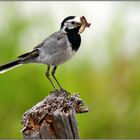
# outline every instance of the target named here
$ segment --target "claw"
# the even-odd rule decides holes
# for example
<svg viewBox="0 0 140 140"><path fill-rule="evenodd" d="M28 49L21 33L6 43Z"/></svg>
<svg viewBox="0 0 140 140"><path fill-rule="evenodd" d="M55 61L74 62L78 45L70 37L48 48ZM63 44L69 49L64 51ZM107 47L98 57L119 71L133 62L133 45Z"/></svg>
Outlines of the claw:
<svg viewBox="0 0 140 140"><path fill-rule="evenodd" d="M70 92L69 92L66 90L62 88L61 87L60 92L63 94L71 95Z"/></svg>

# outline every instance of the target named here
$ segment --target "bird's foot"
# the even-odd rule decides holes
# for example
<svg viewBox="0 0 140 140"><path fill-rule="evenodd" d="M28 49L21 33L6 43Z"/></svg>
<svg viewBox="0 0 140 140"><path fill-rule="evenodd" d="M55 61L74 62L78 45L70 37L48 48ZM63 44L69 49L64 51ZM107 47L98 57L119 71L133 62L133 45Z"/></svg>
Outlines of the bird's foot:
<svg viewBox="0 0 140 140"><path fill-rule="evenodd" d="M55 87L54 92L58 92L60 91L56 88Z"/></svg>
<svg viewBox="0 0 140 140"><path fill-rule="evenodd" d="M71 95L69 94L71 93L66 90L62 88L61 87L60 92L63 94Z"/></svg>
<svg viewBox="0 0 140 140"><path fill-rule="evenodd" d="M56 96L58 96L62 93L56 88L54 88L54 91L51 91L50 94L52 94Z"/></svg>
<svg viewBox="0 0 140 140"><path fill-rule="evenodd" d="M71 95L70 92L69 92L66 90L62 88L61 87L59 91L56 87L54 90L55 91L50 92L50 94L54 94L56 96L61 96L59 95L66 96L70 96Z"/></svg>

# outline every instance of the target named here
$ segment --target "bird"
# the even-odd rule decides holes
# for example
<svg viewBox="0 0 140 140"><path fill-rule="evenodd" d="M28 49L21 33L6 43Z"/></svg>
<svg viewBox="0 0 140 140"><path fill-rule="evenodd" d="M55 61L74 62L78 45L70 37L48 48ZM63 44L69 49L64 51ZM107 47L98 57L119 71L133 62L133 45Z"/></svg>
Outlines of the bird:
<svg viewBox="0 0 140 140"><path fill-rule="evenodd" d="M79 49L81 42L81 38L80 34L85 30L85 28L90 26L90 22L89 24L84 16L79 17L77 16L69 16L65 18L61 23L60 29L56 32L55 32L48 37L35 47L31 50L33 51L28 52L17 57L17 59L6 64L0 65L0 74L1 74L16 67L24 64L33 63L37 63L46 64L47 66L46 76L49 81L55 90L57 90L56 86L55 85L50 77L50 68L53 67L52 71L51 72L52 77L53 77L60 89L60 90L63 89L61 85L58 81L56 77L55 78L55 73L58 66L64 63L73 57Z"/></svg>

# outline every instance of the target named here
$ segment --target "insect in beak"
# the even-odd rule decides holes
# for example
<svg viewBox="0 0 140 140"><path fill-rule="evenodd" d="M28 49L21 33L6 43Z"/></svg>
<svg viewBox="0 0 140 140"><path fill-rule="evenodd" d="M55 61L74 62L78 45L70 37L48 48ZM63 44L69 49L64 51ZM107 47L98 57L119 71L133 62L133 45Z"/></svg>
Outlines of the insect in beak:
<svg viewBox="0 0 140 140"><path fill-rule="evenodd" d="M86 27L90 27L91 23L88 23L85 17L83 15L81 18L80 16L80 21L82 22L79 23L81 27L80 28L78 34L80 34L84 31Z"/></svg>

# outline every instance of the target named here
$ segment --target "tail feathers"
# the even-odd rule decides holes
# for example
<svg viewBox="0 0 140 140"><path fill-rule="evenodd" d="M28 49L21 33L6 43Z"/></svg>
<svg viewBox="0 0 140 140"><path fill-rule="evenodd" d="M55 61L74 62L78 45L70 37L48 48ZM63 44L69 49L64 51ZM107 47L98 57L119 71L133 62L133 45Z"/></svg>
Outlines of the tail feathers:
<svg viewBox="0 0 140 140"><path fill-rule="evenodd" d="M20 60L16 60L14 61L0 66L0 74L1 74L10 70L22 64L22 60L18 59Z"/></svg>
<svg viewBox="0 0 140 140"><path fill-rule="evenodd" d="M38 56L39 54L39 49L35 48L37 49L35 49L32 51L24 54L18 57L18 59L12 62L5 64L6 65L1 65L0 68L0 74L12 69L18 66L23 64L24 62L24 64L34 61L34 58Z"/></svg>

